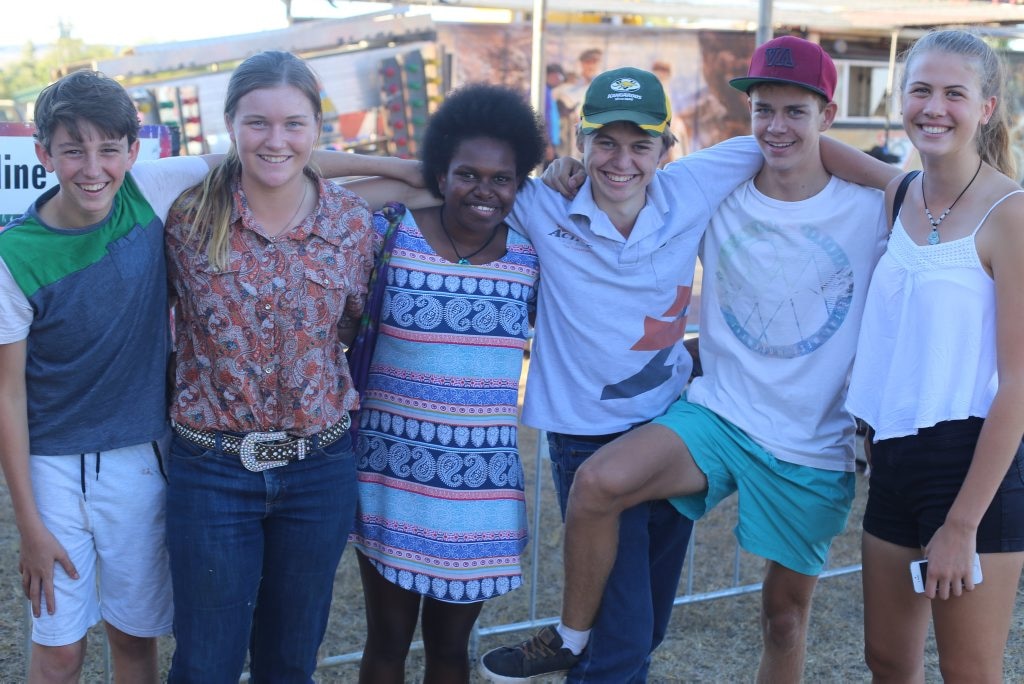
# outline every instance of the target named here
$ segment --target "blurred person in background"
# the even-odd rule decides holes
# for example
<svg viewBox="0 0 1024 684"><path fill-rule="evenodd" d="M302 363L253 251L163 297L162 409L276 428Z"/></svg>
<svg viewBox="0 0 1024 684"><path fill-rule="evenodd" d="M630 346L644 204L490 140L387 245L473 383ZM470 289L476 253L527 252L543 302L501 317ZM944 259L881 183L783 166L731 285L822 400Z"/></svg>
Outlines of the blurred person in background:
<svg viewBox="0 0 1024 684"><path fill-rule="evenodd" d="M549 64L546 68L546 78L544 92L544 116L545 132L547 143L544 162L545 166L557 157L561 144L563 132L562 127L562 118L557 100L554 95L555 89L565 82L565 74L560 64Z"/></svg>
<svg viewBox="0 0 1024 684"><path fill-rule="evenodd" d="M683 117L676 113L679 102L673 95L671 65L665 61L658 60L653 63L650 71L657 76L664 89L673 114L670 124L671 129L677 138L677 143L670 149L666 159L662 165L669 163L687 154L689 150L689 133Z"/></svg>

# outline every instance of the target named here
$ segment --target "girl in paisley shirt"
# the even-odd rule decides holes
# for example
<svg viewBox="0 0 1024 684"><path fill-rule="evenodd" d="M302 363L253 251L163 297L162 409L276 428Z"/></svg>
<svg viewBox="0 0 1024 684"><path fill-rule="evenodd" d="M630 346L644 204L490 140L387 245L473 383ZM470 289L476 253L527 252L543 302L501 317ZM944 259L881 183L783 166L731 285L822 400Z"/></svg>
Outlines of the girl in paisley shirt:
<svg viewBox="0 0 1024 684"><path fill-rule="evenodd" d="M250 56L232 73L225 102L225 117L232 144L225 163L177 200L168 221L167 254L170 284L177 298L176 364L171 413L175 426L168 485L168 538L174 593L176 651L169 676L170 682L238 682L248 650L253 681L310 681L328 618L335 572L352 522L355 505L355 473L348 411L358 405L343 352L357 329L372 260L371 216L363 200L321 177L310 165L322 118L319 82L306 63L289 53L269 51Z"/></svg>

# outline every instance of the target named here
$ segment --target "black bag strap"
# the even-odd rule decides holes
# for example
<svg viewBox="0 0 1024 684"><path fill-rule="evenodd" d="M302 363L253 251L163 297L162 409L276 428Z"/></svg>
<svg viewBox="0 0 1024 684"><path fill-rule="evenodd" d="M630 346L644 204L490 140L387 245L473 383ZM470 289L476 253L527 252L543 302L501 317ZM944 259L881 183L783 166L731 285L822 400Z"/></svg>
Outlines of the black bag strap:
<svg viewBox="0 0 1024 684"><path fill-rule="evenodd" d="M895 221L905 197L907 191L910 184L921 172L920 170L914 170L904 175L894 195L890 227L894 224Z"/></svg>

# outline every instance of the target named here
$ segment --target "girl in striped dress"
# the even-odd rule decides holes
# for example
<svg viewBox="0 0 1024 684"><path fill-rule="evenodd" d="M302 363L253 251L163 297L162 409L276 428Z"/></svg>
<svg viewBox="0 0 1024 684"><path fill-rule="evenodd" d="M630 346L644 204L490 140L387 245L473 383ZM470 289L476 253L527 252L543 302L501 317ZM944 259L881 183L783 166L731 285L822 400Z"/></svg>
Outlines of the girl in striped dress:
<svg viewBox="0 0 1024 684"><path fill-rule="evenodd" d="M542 158L545 143L535 113L518 92L484 84L467 86L449 95L430 121L421 149L425 184L444 204L404 213L392 250L378 336L359 413L357 522L351 539L358 552L369 624L359 680L376 684L405 681L404 661L422 608L422 631L426 655L425 682L469 681L468 637L484 601L521 586L520 553L527 543L523 474L517 448L518 386L539 271L532 244L504 224L520 185ZM376 242L379 250L387 220L380 213L375 216Z"/></svg>

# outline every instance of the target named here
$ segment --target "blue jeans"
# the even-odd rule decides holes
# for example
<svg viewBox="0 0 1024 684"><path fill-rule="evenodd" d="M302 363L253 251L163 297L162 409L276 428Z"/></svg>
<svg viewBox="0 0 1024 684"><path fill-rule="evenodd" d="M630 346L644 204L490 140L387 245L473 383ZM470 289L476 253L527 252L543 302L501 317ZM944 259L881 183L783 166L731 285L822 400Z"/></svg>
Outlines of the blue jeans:
<svg viewBox="0 0 1024 684"><path fill-rule="evenodd" d="M170 454L167 495L167 534L174 598L174 633L176 645L168 681L173 683L236 684L243 670L248 649L252 682L310 683L328 619L336 570L355 516L355 471L351 437L346 434L333 444L312 450L305 459L255 474L243 468L239 457L207 450L175 435Z"/></svg>
<svg viewBox="0 0 1024 684"><path fill-rule="evenodd" d="M622 684L646 681L651 654L664 638L670 618L693 525L692 521L681 515L666 500L638 504L620 514L618 554L607 583L588 647L581 660L569 673L567 682ZM577 469L603 444L570 435L548 433L553 476L564 520L569 491Z"/></svg>

